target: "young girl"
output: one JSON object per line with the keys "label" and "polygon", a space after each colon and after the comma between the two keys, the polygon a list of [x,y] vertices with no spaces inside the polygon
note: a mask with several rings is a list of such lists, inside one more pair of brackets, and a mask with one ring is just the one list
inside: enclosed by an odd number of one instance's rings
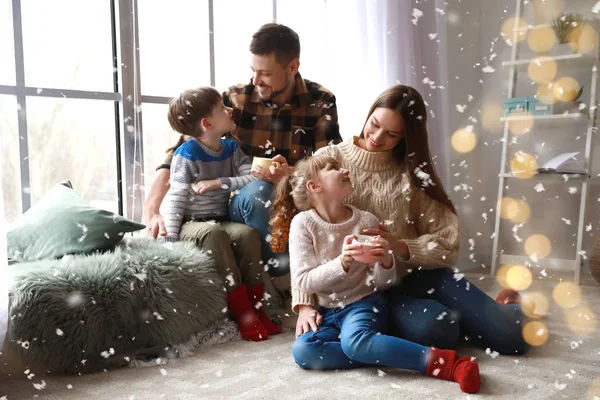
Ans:
{"label": "young girl", "polygon": [[[278,184],[273,209],[273,237],[280,237],[289,225],[290,268],[293,293],[307,298],[293,298],[292,306],[296,313],[298,304],[318,304],[323,319],[317,329],[299,336],[293,345],[292,354],[297,364],[304,369],[344,369],[373,364],[418,371],[442,379],[458,382],[465,393],[476,393],[481,385],[478,363],[467,357],[459,357],[455,351],[430,348],[402,339],[386,335],[388,311],[382,292],[396,282],[395,257],[391,256],[390,245],[382,236],[374,236],[368,246],[354,240],[362,231],[379,225],[378,219],[372,214],[343,203],[354,192],[348,170],[343,169],[333,157],[317,154],[298,163],[293,174]],[[371,257],[372,264],[361,263],[354,258]]]}
{"label": "young girl", "polygon": [[[271,322],[260,306],[264,293],[263,272],[260,249],[261,244],[258,232],[245,225],[229,221],[227,217],[230,194],[256,178],[251,175],[251,162],[233,139],[222,139],[223,135],[235,128],[229,109],[224,106],[221,95],[212,87],[202,87],[186,91],[170,102],[168,116],[171,127],[182,135],[171,164],[170,187],[162,207],[167,234],[164,241],[193,240],[199,246],[211,252],[219,272],[226,284],[228,310],[237,322],[242,338],[257,341],[268,339],[269,334],[281,333],[282,328]],[[183,134],[190,138],[186,142]]]}

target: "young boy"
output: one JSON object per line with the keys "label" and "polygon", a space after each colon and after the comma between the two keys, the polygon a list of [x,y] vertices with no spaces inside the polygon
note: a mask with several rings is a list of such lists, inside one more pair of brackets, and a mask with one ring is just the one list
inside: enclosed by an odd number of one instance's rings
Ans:
{"label": "young boy", "polygon": [[180,134],[193,137],[178,147],[174,154],[171,166],[170,187],[162,207],[167,233],[164,241],[193,240],[201,247],[211,251],[220,274],[226,283],[228,309],[236,320],[242,337],[255,341],[267,339],[269,334],[281,333],[281,328],[270,321],[262,309],[260,303],[264,293],[263,272],[261,264],[260,239],[258,232],[245,225],[229,221],[227,217],[230,194],[256,178],[251,175],[251,162],[233,139],[222,139],[223,135],[235,128],[229,109],[224,106],[222,97],[213,87],[202,87],[183,92],[179,97],[170,100],[168,118],[172,128]]}

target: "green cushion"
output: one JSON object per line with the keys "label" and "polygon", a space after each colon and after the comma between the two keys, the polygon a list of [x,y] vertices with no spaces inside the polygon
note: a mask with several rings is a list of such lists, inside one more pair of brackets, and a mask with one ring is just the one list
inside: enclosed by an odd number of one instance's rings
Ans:
{"label": "green cushion", "polygon": [[73,190],[70,180],[57,185],[32,207],[17,219],[7,230],[8,257],[20,261],[33,261],[52,258],[58,258],[68,254],[90,253],[99,250],[109,249],[118,243],[125,233],[142,229],[146,226],[108,211],[92,207]]}

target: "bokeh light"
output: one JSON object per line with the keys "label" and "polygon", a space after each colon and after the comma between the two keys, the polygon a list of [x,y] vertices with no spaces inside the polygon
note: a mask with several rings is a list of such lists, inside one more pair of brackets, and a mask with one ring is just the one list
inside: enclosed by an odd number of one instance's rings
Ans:
{"label": "bokeh light", "polygon": [[513,266],[514,265],[508,264],[504,265],[503,265],[497,270],[496,275],[496,279],[499,284],[504,288],[508,289],[509,288],[506,277],[508,272]]}
{"label": "bokeh light", "polygon": [[516,177],[520,179],[529,179],[537,174],[537,161],[533,155],[526,153],[522,151],[518,151],[513,157],[510,164],[511,173]]}
{"label": "bokeh light", "polygon": [[500,200],[497,207],[499,210],[501,218],[511,220],[517,215],[518,209],[517,201],[510,197],[505,197]]}
{"label": "bokeh light", "polygon": [[[520,42],[526,38],[528,29],[527,24],[522,18],[508,17],[504,22],[501,29],[501,34],[506,43],[510,45]],[[517,29],[515,29],[515,21],[517,24]]]}
{"label": "bokeh light", "polygon": [[492,103],[484,106],[481,115],[481,121],[484,128],[489,131],[494,132],[502,132],[504,125],[501,119],[504,115],[504,110],[501,104],[496,103]]}
{"label": "bokeh light", "polygon": [[476,146],[477,140],[475,133],[467,129],[462,128],[457,130],[452,134],[451,139],[451,144],[455,151],[462,153],[467,153],[473,150]]}
{"label": "bokeh light", "polygon": [[528,75],[530,79],[534,81],[542,84],[546,84],[550,82],[556,76],[557,70],[557,66],[556,61],[549,57],[543,56],[534,58],[529,64],[528,69]]}
{"label": "bokeh light", "polygon": [[518,224],[527,222],[530,217],[530,209],[529,205],[525,202],[521,200],[515,202],[512,206],[516,208],[516,212],[514,214],[511,219],[514,223]]}
{"label": "bokeh light", "polygon": [[525,290],[529,288],[532,282],[532,275],[529,269],[522,265],[514,265],[506,272],[506,282],[508,287],[517,291],[521,291]]}
{"label": "bokeh light", "polygon": [[540,292],[530,292],[526,293],[521,293],[522,299],[521,303],[523,312],[530,318],[536,319],[544,317],[548,314],[549,306],[549,299]]}
{"label": "bokeh light", "polygon": [[569,35],[568,41],[569,45],[573,51],[585,54],[591,53],[596,47],[598,40],[598,35],[595,29],[589,24],[585,23],[580,26],[576,27]]}
{"label": "bokeh light", "polygon": [[550,83],[540,85],[537,92],[537,99],[541,102],[545,104],[554,104],[559,100],[555,96],[553,90],[554,82],[548,82]]}
{"label": "bokeh light", "polygon": [[545,235],[539,234],[534,234],[529,237],[525,242],[524,247],[526,254],[535,261],[546,257],[550,254],[551,250],[551,244],[549,239]]}
{"label": "bokeh light", "polygon": [[528,44],[531,50],[538,53],[544,53],[550,51],[554,46],[556,42],[556,36],[552,28],[548,26],[543,26],[535,28],[529,31],[527,39],[528,40]]}
{"label": "bokeh light", "polygon": [[559,79],[553,84],[553,92],[555,97],[560,101],[566,102],[575,100],[577,96],[577,92],[579,91],[580,87],[579,83],[574,78],[566,76]]}
{"label": "bokeh light", "polygon": [[580,303],[581,299],[581,291],[579,286],[571,282],[562,282],[557,284],[553,290],[553,298],[557,305],[558,305],[562,308],[568,309],[574,307]]}
{"label": "bokeh light", "polygon": [[589,307],[581,306],[577,306],[567,310],[565,315],[568,328],[573,332],[579,335],[590,336],[596,331],[597,325],[597,319],[595,314]]}
{"label": "bokeh light", "polygon": [[597,400],[597,398],[600,398],[600,376],[594,378],[588,389],[588,400]]}
{"label": "bokeh light", "polygon": [[546,325],[539,321],[530,321],[523,327],[522,334],[525,341],[532,346],[540,346],[546,343],[549,337],[549,333]]}
{"label": "bokeh light", "polygon": [[533,128],[534,122],[532,115],[527,112],[513,112],[509,114],[509,118],[518,117],[516,120],[509,120],[509,131],[513,134],[518,135],[522,135],[529,132]]}

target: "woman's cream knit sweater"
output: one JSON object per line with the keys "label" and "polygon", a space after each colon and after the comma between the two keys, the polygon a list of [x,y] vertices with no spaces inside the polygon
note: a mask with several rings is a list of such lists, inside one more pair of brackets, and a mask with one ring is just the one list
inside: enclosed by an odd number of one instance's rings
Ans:
{"label": "woman's cream knit sweater", "polygon": [[[411,255],[403,267],[397,263],[397,271],[401,278],[409,268],[436,268],[452,266],[458,261],[459,243],[458,217],[443,204],[431,198],[420,188],[413,185],[406,167],[395,160],[392,152],[370,152],[356,146],[356,137],[338,145],[321,148],[316,154],[327,154],[338,160],[343,168],[348,169],[354,189],[353,194],[347,199],[348,203],[359,209],[371,212],[379,219],[396,238],[405,241]],[[301,298],[306,299],[305,295],[299,293],[297,288],[292,287],[292,305],[294,309],[305,301],[298,303]],[[316,306],[317,302],[310,301],[306,303]]]}

